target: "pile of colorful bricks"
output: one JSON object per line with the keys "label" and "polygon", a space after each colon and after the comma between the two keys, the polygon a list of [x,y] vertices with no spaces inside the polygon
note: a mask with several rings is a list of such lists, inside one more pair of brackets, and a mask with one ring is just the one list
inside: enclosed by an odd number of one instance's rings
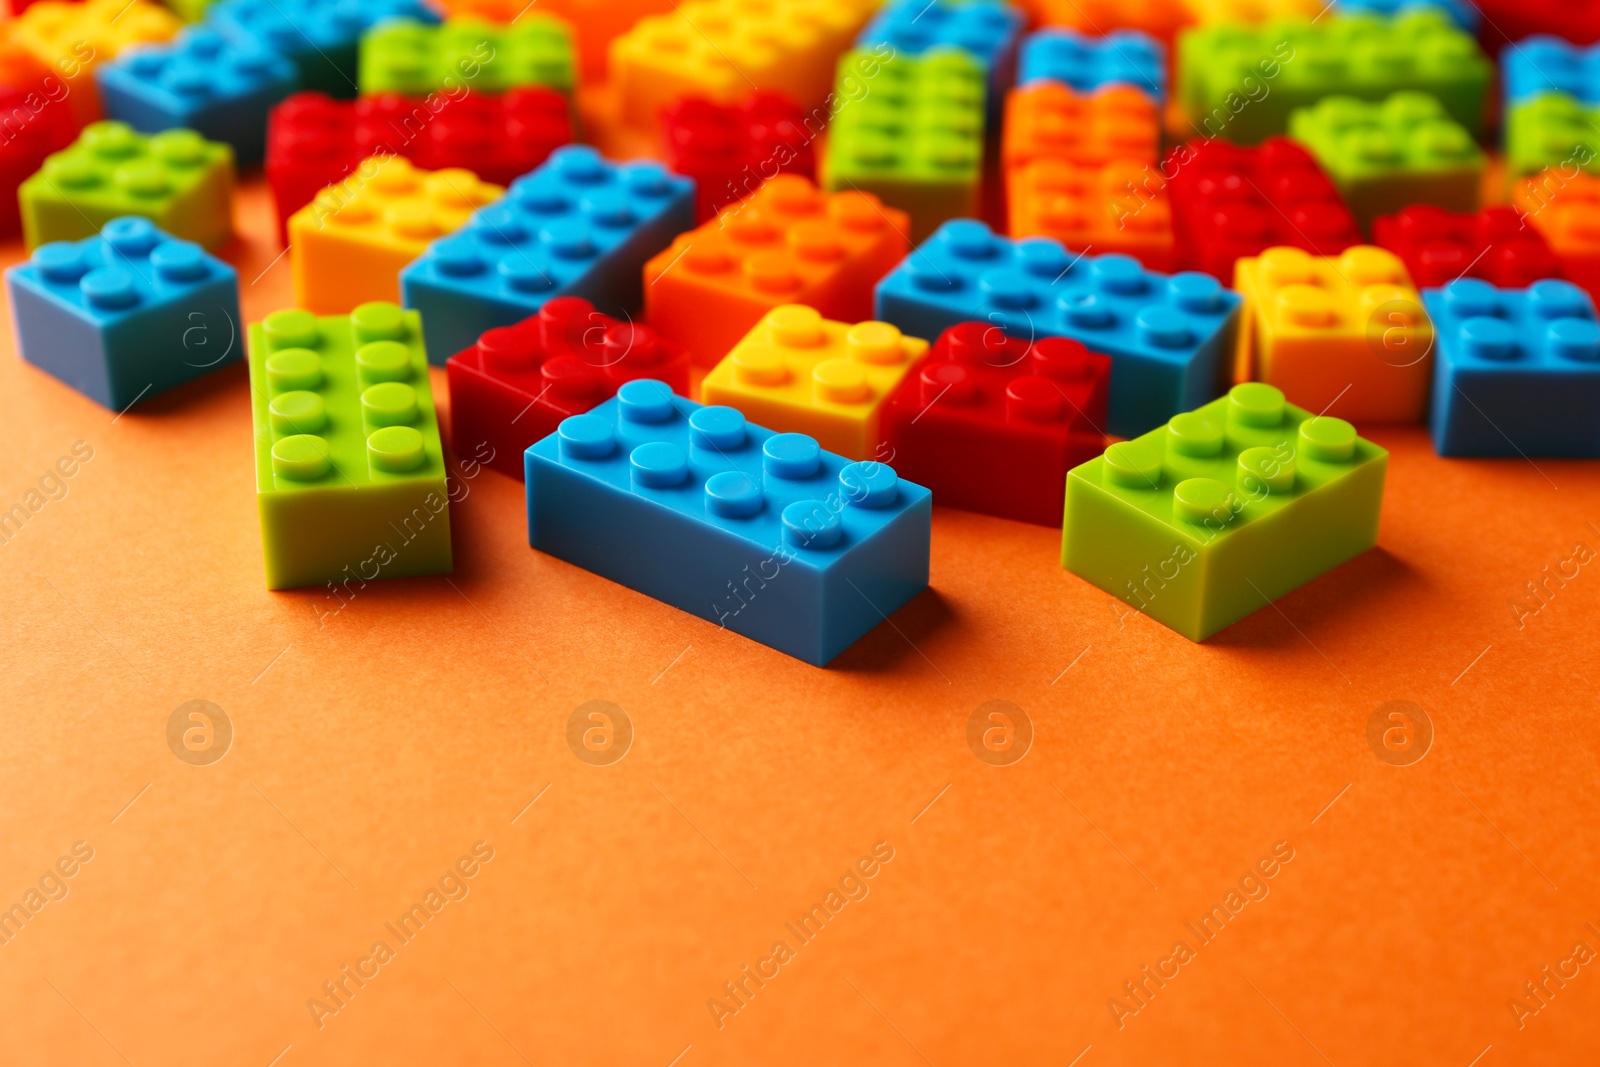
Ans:
{"label": "pile of colorful bricks", "polygon": [[[1600,7],[1543,0],[928,0],[171,0],[15,0],[0,28],[0,227],[21,232],[30,256],[5,274],[22,359],[117,412],[246,357],[201,358],[185,340],[194,313],[238,308],[234,191],[265,171],[297,305],[248,324],[247,354],[262,546],[270,590],[449,572],[453,564],[447,474],[466,457],[524,482],[530,546],[813,664],[823,665],[928,587],[933,503],[1062,529],[1060,565],[1192,640],[1201,640],[1375,545],[1389,453],[1360,434],[1382,424],[1426,424],[1441,457],[1600,458],[1600,49]],[[430,365],[449,392],[436,407]]]}

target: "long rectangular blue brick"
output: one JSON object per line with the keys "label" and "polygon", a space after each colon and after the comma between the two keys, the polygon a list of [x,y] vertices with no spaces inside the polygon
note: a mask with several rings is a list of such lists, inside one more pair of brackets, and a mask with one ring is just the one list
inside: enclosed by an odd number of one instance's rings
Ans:
{"label": "long rectangular blue brick", "polygon": [[1209,275],[1191,271],[1170,275],[1145,270],[1135,259],[1124,255],[1089,256],[1067,252],[1059,242],[1041,236],[1017,240],[996,236],[984,223],[963,219],[947,222],[880,282],[875,291],[875,316],[917,337],[936,338],[946,329],[964,321],[986,321],[1028,341],[1047,336],[1071,337],[1113,360],[1107,432],[1128,438],[1140,435],[1221,394],[1224,362],[1232,353],[1241,298]]}
{"label": "long rectangular blue brick", "polygon": [[820,449],[814,439],[801,434],[781,434],[750,424],[734,408],[700,405],[674,395],[662,381],[633,380],[590,412],[570,418],[525,452],[529,545],[814,665],[823,666],[928,586],[931,493],[877,462],[854,462]]}

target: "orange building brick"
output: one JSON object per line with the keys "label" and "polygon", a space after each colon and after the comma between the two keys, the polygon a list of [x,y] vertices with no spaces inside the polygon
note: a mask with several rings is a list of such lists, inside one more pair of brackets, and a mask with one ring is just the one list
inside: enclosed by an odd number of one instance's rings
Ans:
{"label": "orange building brick", "polygon": [[68,89],[67,101],[78,124],[83,125],[103,117],[93,71],[98,62],[110,60],[132,45],[169,41],[182,26],[179,18],[166,9],[147,0],[89,0],[69,3],[62,0],[43,0],[24,11],[8,29],[13,40],[66,82]]}
{"label": "orange building brick", "polygon": [[790,304],[773,309],[706,375],[701,386],[702,403],[733,406],[756,424],[782,432],[802,433],[814,438],[822,448],[855,460],[871,459],[881,440],[881,410],[916,360],[929,350],[927,340],[905,336],[892,324],[874,321],[853,324],[827,320],[812,307]]}
{"label": "orange building brick", "polygon": [[[644,17],[673,10],[672,0],[538,0],[538,11],[561,18],[572,26],[574,37],[574,45],[582,79],[586,82],[600,81],[605,75],[607,50],[612,39],[623,34]],[[498,23],[509,23],[531,9],[529,0],[437,0],[438,5],[451,17],[475,17]]]}
{"label": "orange building brick", "polygon": [[700,365],[716,364],[768,311],[783,304],[804,303],[831,319],[854,322],[871,318],[874,284],[907,255],[910,223],[905,212],[883,206],[877,197],[862,192],[821,193],[811,181],[797,175],[781,175],[768,180],[747,199],[727,206],[716,218],[679,237],[644,267],[646,319],[666,339],[686,347]]}
{"label": "orange building brick", "polygon": [[1043,159],[1059,160],[1087,166],[1100,166],[1115,160],[1130,160],[1155,165],[1159,157],[1161,134],[1159,106],[1141,90],[1125,85],[1108,85],[1090,93],[1080,93],[1057,81],[1040,81],[1011,91],[1006,98],[1001,144],[1001,161],[1007,169]]}
{"label": "orange building brick", "polygon": [[480,181],[471,171],[460,169],[421,171],[401,156],[372,157],[358,165],[348,178],[323,190],[311,203],[292,215],[287,226],[296,305],[318,314],[341,314],[369,301],[401,302],[398,273],[436,239],[460,228],[475,209],[500,198],[504,187]]}
{"label": "orange building brick", "polygon": [[808,110],[823,103],[833,86],[835,61],[849,48],[871,7],[857,0],[686,0],[668,14],[646,17],[609,45],[609,72],[622,121],[655,130],[664,105],[686,96],[700,95],[722,103],[734,102],[756,89],[784,90]]}
{"label": "orange building brick", "polygon": [[1165,185],[1155,167],[1135,161],[1117,160],[1102,166],[1087,166],[1056,160],[1044,160],[1007,169],[1006,178],[1010,236],[1045,236],[1060,241],[1068,250],[1095,254],[1120,253],[1135,257],[1150,271],[1171,272],[1175,258],[1175,242],[1171,208]]}
{"label": "orange building brick", "polygon": [[1258,380],[1278,387],[1295,405],[1360,424],[1421,422],[1426,412],[1433,367],[1433,327],[1400,258],[1374,246],[1356,246],[1335,257],[1317,257],[1297,248],[1279,247],[1236,261],[1234,288],[1243,295],[1238,366],[1241,380]]}
{"label": "orange building brick", "polygon": [[1557,166],[1516,182],[1513,188],[1513,205],[1524,220],[1542,235],[1560,262],[1568,280],[1585,288],[1600,302],[1600,176],[1578,171],[1576,167]]}

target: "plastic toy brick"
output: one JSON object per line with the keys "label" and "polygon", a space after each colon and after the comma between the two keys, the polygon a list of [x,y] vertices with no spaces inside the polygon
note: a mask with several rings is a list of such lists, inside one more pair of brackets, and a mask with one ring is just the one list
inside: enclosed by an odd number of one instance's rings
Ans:
{"label": "plastic toy brick", "polygon": [[1137,31],[1170,46],[1181,29],[1193,20],[1184,0],[1030,0],[1027,4],[1035,16],[1033,24],[1066,27],[1084,34],[1097,36],[1120,29]]}
{"label": "plastic toy brick", "polygon": [[877,285],[876,316],[915,336],[934,337],[964,321],[984,321],[1022,339],[1065,336],[1113,359],[1107,432],[1120,436],[1136,435],[1217,395],[1221,387],[1224,356],[1234,345],[1240,298],[1210,276],[1194,273],[1167,275],[1148,272],[1130,257],[1074,255],[1049,238],[1008,239],[995,236],[985,224],[970,219],[949,222]]}
{"label": "plastic toy brick", "polygon": [[910,214],[912,241],[920,240],[948,218],[977,214],[984,152],[984,84],[982,71],[971,57],[957,50],[941,48],[916,56],[897,55],[885,60],[872,51],[854,50],[838,61],[839,95],[847,95],[846,85],[857,79],[870,85],[870,92],[838,110],[830,127],[822,175],[825,189],[869,192]]}
{"label": "plastic toy brick", "polygon": [[80,126],[102,117],[94,75],[96,64],[116,57],[131,45],[166,42],[179,31],[181,24],[177,17],[162,7],[147,0],[87,0],[69,3],[62,0],[43,0],[30,6],[15,22],[10,33],[17,44],[29,50],[43,64],[61,74],[69,89],[66,99]]}
{"label": "plastic toy brick", "polygon": [[335,101],[320,93],[297,93],[273,110],[268,127],[267,176],[274,195],[283,240],[287,240],[287,219],[311,201],[317,192],[343,178],[361,161],[380,152],[403,155],[425,170],[469,169],[486,182],[503,185],[542,164],[556,147],[572,140],[568,103],[557,91],[526,86],[495,96],[466,92],[420,99],[382,93],[352,101]]}
{"label": "plastic toy brick", "polygon": [[499,26],[474,18],[451,18],[436,26],[406,18],[379,24],[361,38],[359,62],[361,96],[387,91],[421,97],[438,90],[454,93],[466,89],[484,93],[499,93],[521,86],[533,85],[556,89],[570,96],[575,83],[574,60],[570,28],[560,20],[548,15],[531,12],[512,25]]}
{"label": "plastic toy brick", "polygon": [[40,169],[47,157],[71,144],[77,135],[77,126],[60,92],[65,89],[64,83],[38,68],[40,77],[19,86],[0,82],[0,237],[8,237],[20,232],[21,220],[17,193],[21,184]]}
{"label": "plastic toy brick", "polygon": [[148,218],[165,232],[215,251],[232,237],[233,151],[226,145],[208,141],[192,130],[172,130],[145,137],[121,122],[101,121],[85,127],[73,145],[48,157],[38,173],[23,182],[18,192],[25,240],[29,249],[50,241],[75,240],[96,234],[106,223],[123,215],[138,215]]}
{"label": "plastic toy brick", "polygon": [[[605,72],[607,50],[611,40],[631,27],[642,18],[673,10],[672,0],[540,0],[540,10],[564,20],[572,27],[582,79],[587,82],[600,80]],[[527,0],[442,0],[436,5],[454,17],[473,16],[497,23],[511,23],[527,11]]]}
{"label": "plastic toy brick", "polygon": [[449,357],[446,364],[451,400],[451,437],[456,454],[482,456],[487,445],[486,465],[520,481],[525,478],[524,453],[533,444],[554,431],[563,419],[586,411],[614,394],[621,384],[640,378],[660,379],[681,396],[689,393],[689,360],[684,350],[661,340],[649,326],[617,320],[596,311],[587,299],[559,296],[547,302],[537,314],[520,323],[487,331],[473,346]]}
{"label": "plastic toy brick", "polygon": [[1054,527],[1062,521],[1066,472],[1102,453],[1111,360],[1067,338],[1042,338],[1034,342],[1008,337],[983,322],[966,322],[946,330],[926,357],[918,362],[884,408],[882,460],[893,464],[899,473],[931,488],[939,504]]}
{"label": "plastic toy brick", "polygon": [[1177,96],[1188,127],[1195,133],[1249,145],[1289,130],[1290,114],[1335,93],[1366,100],[1381,100],[1401,91],[1421,91],[1439,98],[1449,116],[1476,135],[1483,132],[1487,94],[1492,65],[1472,37],[1436,9],[1418,8],[1389,18],[1367,15],[1328,16],[1316,21],[1284,21],[1255,26],[1220,24],[1200,27],[1183,35],[1179,47]]}
{"label": "plastic toy brick", "polygon": [[1482,35],[1486,45],[1498,54],[1504,46],[1541,34],[1554,35],[1577,44],[1590,44],[1600,41],[1600,11],[1586,4],[1574,4],[1566,0],[1470,0],[1483,16]]}
{"label": "plastic toy brick", "polygon": [[[352,307],[372,301],[398,302],[400,295],[399,272],[428,249],[431,242],[460,228],[475,210],[500,198],[505,189],[482,181],[465,169],[424,172],[400,156],[375,156],[359,164],[351,176],[325,190],[288,220],[289,243],[296,304],[318,313],[348,312]],[[455,349],[435,350],[438,362]]]}
{"label": "plastic toy brick", "polygon": [[682,97],[698,95],[731,104],[753,90],[772,89],[787,93],[807,109],[817,108],[830,96],[832,61],[847,49],[866,18],[867,6],[854,0],[687,0],[669,14],[645,17],[610,43],[609,70],[623,120],[636,127],[655,130],[663,107]]}
{"label": "plastic toy brick", "polygon": [[1520,458],[1557,457],[1600,459],[1600,331],[1592,298],[1577,286],[1558,280],[1540,281],[1525,289],[1499,289],[1479,279],[1463,279],[1423,294],[1439,337],[1430,422],[1434,444],[1440,455]]}
{"label": "plastic toy brick", "polygon": [[[209,8],[213,6],[216,0],[165,0],[166,5],[183,21],[189,23],[198,22],[204,19]],[[31,3],[38,0],[30,0]]]}
{"label": "plastic toy brick", "polygon": [[979,62],[987,76],[988,105],[991,119],[998,118],[1000,102],[1016,78],[1018,45],[1025,19],[1021,11],[1002,0],[891,0],[869,23],[856,40],[856,48],[868,48],[884,42],[892,47],[898,55],[918,55],[940,46],[961,49]]}
{"label": "plastic toy brick", "polygon": [[730,405],[773,430],[808,434],[828,450],[852,459],[877,458],[882,408],[912,365],[929,348],[926,340],[904,336],[895,326],[880,322],[845,323],[826,320],[814,309],[801,305],[784,305],[773,310],[701,380],[701,397],[705,403]]}
{"label": "plastic toy brick", "polygon": [[1167,271],[1174,269],[1175,251],[1171,209],[1164,181],[1154,167],[1134,160],[1117,160],[1095,168],[1059,161],[1045,160],[1007,171],[1008,232],[1014,237],[1042,236],[1055,239],[1073,251],[1127,254],[1150,270]]}
{"label": "plastic toy brick", "polygon": [[1341,195],[1365,233],[1376,218],[1415,204],[1431,204],[1450,211],[1473,212],[1479,208],[1486,158],[1465,129],[1451,120],[1437,100],[1423,93],[1397,93],[1382,103],[1370,103],[1337,95],[1291,115],[1291,135],[1309,148],[1340,189]]}
{"label": "plastic toy brick", "polygon": [[1438,287],[1465,276],[1479,278],[1501,287],[1522,288],[1540,280],[1562,277],[1561,265],[1538,230],[1527,224],[1514,208],[1497,204],[1474,215],[1453,215],[1433,207],[1420,205],[1407,208],[1396,215],[1380,217],[1375,224],[1375,244],[1394,252],[1403,261],[1412,280],[1420,287]]}
{"label": "plastic toy brick", "polygon": [[1061,565],[1192,641],[1202,641],[1376,544],[1388,452],[1358,435],[1349,421],[1313,413],[1286,402],[1281,391],[1260,382],[1236,385],[1228,395],[1136,439],[1111,445],[1103,456],[1073,470],[1068,477]]}
{"label": "plastic toy brick", "polygon": [[142,217],[125,217],[109,221],[98,236],[78,242],[55,242],[37,247],[30,259],[5,271],[21,357],[111,410],[120,411],[240,359],[235,333],[240,317],[236,271],[190,242],[175,240]]}
{"label": "plastic toy brick", "polygon": [[1363,12],[1387,16],[1391,16],[1412,8],[1430,7],[1442,10],[1459,26],[1470,32],[1477,32],[1483,17],[1476,0],[1337,0],[1337,10],[1349,13]]}
{"label": "plastic toy brick", "polygon": [[1595,128],[1600,121],[1600,106],[1590,107],[1565,94],[1552,92],[1540,94],[1509,107],[1506,114],[1505,153],[1507,168],[1514,176],[1532,174],[1547,168],[1600,170],[1600,132]]}
{"label": "plastic toy brick", "polygon": [[276,311],[249,328],[249,354],[258,500],[268,589],[327,584],[351,592],[378,578],[448,573],[452,566],[446,467],[417,314],[386,303],[368,303],[348,315],[319,318],[302,309]]}
{"label": "plastic toy brick", "polygon": [[1558,37],[1541,35],[1522,41],[1503,54],[1503,75],[1505,100],[1509,107],[1543,93],[1556,92],[1575,98],[1586,105],[1600,104],[1600,49],[1576,46]]}
{"label": "plastic toy brick", "polygon": [[1186,0],[1188,9],[1194,22],[1202,25],[1219,24],[1251,24],[1302,19],[1310,20],[1324,14],[1330,5],[1326,0]]}
{"label": "plastic toy brick", "polygon": [[728,206],[717,219],[679,237],[645,266],[645,318],[666,337],[688,349],[697,363],[713,366],[772,309],[785,304],[806,304],[831,320],[857,322],[872,318],[872,287],[907,255],[910,224],[904,212],[884,207],[874,195],[857,192],[823,194],[802,177],[785,175],[767,181],[748,200]]}
{"label": "plastic toy brick", "polygon": [[1542,235],[1562,266],[1562,276],[1589,291],[1591,295],[1600,294],[1600,177],[1573,169],[1554,168],[1517,182],[1513,188],[1513,206],[1526,223]]}
{"label": "plastic toy brick", "polygon": [[472,344],[485,330],[522,321],[555,295],[583,296],[604,313],[628,318],[640,308],[643,265],[693,222],[693,183],[651,162],[611,163],[588,146],[566,146],[552,153],[544,165],[514,182],[502,202],[475,213],[456,236],[434,242],[400,276],[406,306],[422,310],[428,347],[436,362]]}
{"label": "plastic toy brick", "polygon": [[1059,82],[1080,93],[1087,93],[1106,85],[1125,85],[1140,89],[1158,104],[1164,102],[1166,94],[1166,58],[1164,45],[1145,34],[1131,30],[1120,30],[1101,36],[1086,36],[1070,30],[1049,29],[1030,34],[1022,44],[1017,81],[1023,86],[1042,80]]}
{"label": "plastic toy brick", "polygon": [[1167,181],[1181,267],[1205,271],[1226,282],[1232,279],[1236,260],[1276,246],[1298,247],[1317,255],[1335,255],[1363,241],[1355,221],[1332,181],[1305,148],[1283,137],[1272,137],[1253,148],[1205,137],[1174,148],[1160,170]]}
{"label": "plastic toy brick", "polygon": [[1433,334],[1419,295],[1398,256],[1379,248],[1358,245],[1336,257],[1314,257],[1297,248],[1275,248],[1238,261],[1234,287],[1244,298],[1237,370],[1239,377],[1267,382],[1304,407],[1361,423],[1420,423],[1424,417],[1433,369]]}
{"label": "plastic toy brick", "polygon": [[438,14],[419,0],[219,0],[209,10],[207,21],[213,29],[234,40],[253,43],[288,57],[297,67],[299,88],[349,99],[357,94],[358,48],[362,35],[380,23],[401,17],[425,24],[438,22]]}
{"label": "plastic toy brick", "polygon": [[825,665],[927,587],[932,494],[878,462],[847,462],[802,434],[778,434],[750,423],[734,408],[701,406],[672,394],[662,382],[630,381],[592,412],[572,417],[526,453],[529,542],[535,548],[816,666]]}
{"label": "plastic toy brick", "polygon": [[696,182],[696,222],[706,221],[725,205],[750,195],[766,180],[782,173],[815,179],[814,139],[821,131],[822,123],[808,117],[790,96],[774,91],[756,91],[737,104],[723,105],[704,97],[688,97],[663,109],[663,136],[671,170]]}
{"label": "plastic toy brick", "polygon": [[98,65],[96,76],[105,115],[149,134],[175,128],[192,128],[209,140],[230,144],[240,166],[260,162],[264,153],[267,119],[270,109],[296,89],[298,75],[295,65],[283,56],[248,42],[231,43],[206,26],[186,30],[170,43],[130,49],[114,61]]}
{"label": "plastic toy brick", "polygon": [[1101,166],[1113,160],[1132,160],[1155,164],[1159,158],[1161,127],[1159,109],[1145,92],[1125,85],[1106,86],[1085,94],[1053,81],[1041,81],[1013,90],[1007,97],[1001,136],[1001,157],[1004,168],[1020,167],[1041,159],[1056,160],[1086,166]]}

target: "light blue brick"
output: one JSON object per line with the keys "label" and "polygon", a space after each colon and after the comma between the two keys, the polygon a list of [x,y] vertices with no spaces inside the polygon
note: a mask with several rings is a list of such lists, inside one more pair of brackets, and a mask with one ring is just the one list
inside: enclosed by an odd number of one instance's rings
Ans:
{"label": "light blue brick", "polygon": [[1529,458],[1600,458],[1600,330],[1593,301],[1585,291],[1565,281],[1542,280],[1525,289],[1499,289],[1478,279],[1461,279],[1439,289],[1424,290],[1423,301],[1435,329],[1435,365],[1430,424],[1436,450],[1443,456]]}
{"label": "light blue brick", "polygon": [[297,65],[302,89],[319,91],[336,98],[353,99],[358,95],[358,54],[361,35],[379,23],[402,17],[427,24],[438,24],[440,16],[419,0],[220,0],[208,9],[207,22],[217,31],[234,40],[250,42],[285,55]]}
{"label": "light blue brick", "polygon": [[586,414],[565,419],[556,432],[530,447],[525,454],[530,545],[813,665],[825,665],[928,586],[931,491],[901,479],[882,463],[854,462],[819,449],[814,439],[800,434],[777,434],[749,423],[734,408],[699,405],[675,395],[660,381],[638,379]]}
{"label": "light blue brick", "polygon": [[1502,54],[1505,99],[1508,105],[1524,102],[1542,93],[1559,92],[1575,98],[1586,105],[1600,104],[1600,46],[1579,46],[1553,36],[1536,35],[1507,48]]}
{"label": "light blue brick", "polygon": [[966,219],[946,223],[877,284],[874,315],[914,336],[933,338],[964,320],[988,322],[1027,340],[1054,335],[1072,338],[1113,360],[1107,432],[1124,437],[1137,436],[1221,394],[1225,362],[1232,354],[1241,298],[1209,275],[1191,271],[1170,275],[1144,270],[1135,259],[1124,255],[1089,256],[1070,253],[1057,241],[1041,237],[1014,240],[996,235],[982,222]]}
{"label": "light blue brick", "polygon": [[229,41],[207,26],[188,28],[171,42],[132,49],[96,68],[96,78],[106,118],[125,122],[140,132],[155,133],[174,128],[193,128],[208,140],[230,144],[240,165],[259,162],[264,155],[267,118],[271,108],[297,89],[299,74],[292,61],[255,43]]}
{"label": "light blue brick", "polygon": [[1476,32],[1483,16],[1471,0],[1337,0],[1337,10],[1341,13],[1370,13],[1389,16],[1408,10],[1423,8],[1432,8],[1443,10],[1456,24],[1469,31]]}
{"label": "light blue brick", "polygon": [[633,316],[640,307],[644,263],[694,224],[694,183],[653,162],[611,163],[587,145],[558,148],[541,167],[513,182],[502,199],[477,211],[459,231],[436,241],[400,274],[404,306],[422,311],[426,346],[433,364],[442,365],[450,355],[472,345],[485,330],[518,322],[537,312],[549,298],[564,295],[587,297],[602,313],[621,318]]}
{"label": "light blue brick", "polygon": [[1018,81],[1022,85],[1041,80],[1055,80],[1083,94],[1110,84],[1131,85],[1144,91],[1160,104],[1166,99],[1166,53],[1161,42],[1141,32],[1130,30],[1117,30],[1104,37],[1088,37],[1066,29],[1047,29],[1029,35],[1021,46]]}
{"label": "light blue brick", "polygon": [[30,259],[5,271],[21,357],[111,410],[121,411],[243,357],[236,271],[190,242],[175,240],[144,218],[124,217],[110,221],[96,238],[40,245]]}

